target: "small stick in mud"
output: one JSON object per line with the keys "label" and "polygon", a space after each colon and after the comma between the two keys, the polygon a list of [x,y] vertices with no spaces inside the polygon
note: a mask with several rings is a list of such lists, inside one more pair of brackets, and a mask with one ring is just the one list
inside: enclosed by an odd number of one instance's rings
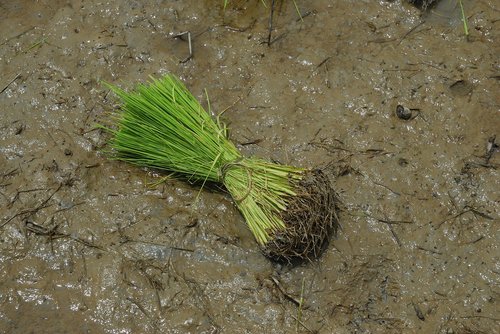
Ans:
{"label": "small stick in mud", "polygon": [[278,279],[273,276],[270,276],[271,279],[278,289],[282,294],[287,299],[292,302],[298,307],[301,307],[302,309],[302,305],[301,300],[294,297],[286,291],[284,287],[283,287]]}
{"label": "small stick in mud", "polygon": [[129,296],[125,299],[134,305],[148,318],[151,325],[158,331],[159,331],[159,328],[157,322],[149,313],[141,303],[137,300]]}
{"label": "small stick in mud", "polygon": [[419,246],[416,247],[416,248],[423,251],[438,255],[442,255],[443,253],[441,252],[426,248]]}
{"label": "small stick in mud", "polygon": [[267,43],[269,47],[271,44],[271,40],[273,25],[273,19],[275,4],[275,0],[272,0],[270,12],[269,25],[268,30],[268,34]]}
{"label": "small stick in mud", "polygon": [[0,228],[4,227],[6,225],[11,221],[16,218],[20,216],[26,215],[28,216],[32,215],[36,213],[40,210],[46,208],[50,206],[48,203],[53,196],[61,189],[62,185],[62,182],[55,191],[50,194],[48,198],[47,198],[41,203],[34,208],[30,209],[25,209],[20,211],[7,220],[2,224],[1,223]]}
{"label": "small stick in mud", "polygon": [[489,137],[487,143],[485,158],[486,165],[487,164],[489,164],[489,162],[495,152],[498,152],[500,149],[499,145],[495,142],[496,140],[496,135],[492,135],[494,136]]}
{"label": "small stick in mud", "polygon": [[300,297],[297,312],[297,320],[296,329],[297,333],[299,329],[299,325],[301,322],[302,314],[302,310],[304,299],[304,292],[305,278],[302,279],[302,280]]}
{"label": "small stick in mud", "polygon": [[19,78],[21,74],[19,73],[5,86],[4,87],[0,92],[0,94],[4,92],[13,82]]}
{"label": "small stick in mud", "polygon": [[[290,315],[293,319],[297,321],[297,324],[300,324],[304,329],[310,333],[313,333],[316,334],[320,332],[317,330],[312,330],[305,325],[304,322],[299,319],[292,314],[293,315]],[[297,326],[296,332],[298,333],[298,328]]]}
{"label": "small stick in mud", "polygon": [[[51,228],[40,225],[26,219],[25,224],[26,231],[39,235],[48,237],[51,242],[51,248],[53,248],[52,241],[56,239],[64,238],[68,238],[84,245],[91,248],[94,248],[105,251],[106,250],[101,247],[93,244],[87,241],[77,237],[73,236],[70,234],[58,232],[59,225],[55,225]],[[48,219],[53,223],[54,219],[54,216]]]}
{"label": "small stick in mud", "polygon": [[398,236],[394,230],[394,228],[390,224],[388,225],[392,235],[393,235],[394,238],[399,247],[402,247],[402,244]]}
{"label": "small stick in mud", "polygon": [[401,44],[403,40],[419,27],[425,23],[425,21],[422,21],[416,25],[408,31],[402,36],[397,44],[397,45]]}
{"label": "small stick in mud", "polygon": [[16,193],[9,202],[7,206],[9,208],[18,200],[21,194],[25,193],[47,190],[44,188],[33,188],[35,189],[18,190]]}
{"label": "small stick in mud", "polygon": [[475,215],[477,215],[483,218],[490,220],[495,220],[496,218],[482,212],[475,208],[468,205],[466,205],[460,212],[442,221],[437,225],[436,229],[438,229],[445,223],[453,220],[460,217],[465,214],[471,212]]}
{"label": "small stick in mud", "polygon": [[180,59],[180,63],[185,63],[191,59],[193,58],[193,51],[191,37],[191,33],[189,31],[183,32],[174,35],[174,38],[179,38],[184,41],[183,36],[187,35],[187,39],[188,45],[189,55],[185,58],[181,60]]}

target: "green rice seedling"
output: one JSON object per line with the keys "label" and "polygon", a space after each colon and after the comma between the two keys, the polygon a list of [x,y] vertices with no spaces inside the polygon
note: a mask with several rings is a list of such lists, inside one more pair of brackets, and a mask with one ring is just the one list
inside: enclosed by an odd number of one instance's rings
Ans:
{"label": "green rice seedling", "polygon": [[466,18],[464,9],[463,4],[461,0],[458,0],[461,12],[461,18],[463,23],[464,33],[467,37],[469,34],[468,26],[467,22],[467,18]]}
{"label": "green rice seedling", "polygon": [[330,232],[336,228],[335,203],[335,194],[326,176],[320,171],[272,163],[259,158],[243,156],[229,139],[226,125],[217,118],[211,117],[177,77],[168,75],[160,79],[151,78],[149,83],[138,85],[134,91],[128,92],[114,85],[106,84],[122,101],[121,111],[114,113],[111,119],[116,126],[103,127],[112,134],[109,144],[110,158],[169,172],[192,183],[203,185],[207,182],[221,183],[230,194],[258,243],[266,255],[277,260],[290,260],[296,258],[309,258],[318,256]]}

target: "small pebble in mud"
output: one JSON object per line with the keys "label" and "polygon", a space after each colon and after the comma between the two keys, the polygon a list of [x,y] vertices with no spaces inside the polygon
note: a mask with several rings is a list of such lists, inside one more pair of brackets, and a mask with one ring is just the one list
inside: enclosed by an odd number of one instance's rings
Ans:
{"label": "small pebble in mud", "polygon": [[23,124],[19,124],[21,125],[17,125],[15,128],[15,132],[14,130],[15,135],[19,135],[20,134],[24,131],[25,127],[25,125]]}
{"label": "small pebble in mud", "polygon": [[64,154],[67,156],[71,156],[73,154],[71,150],[67,148],[64,150]]}
{"label": "small pebble in mud", "polygon": [[412,111],[408,108],[404,107],[401,105],[397,105],[396,110],[396,116],[401,119],[405,120],[409,120],[410,119],[412,115]]}
{"label": "small pebble in mud", "polygon": [[425,321],[425,315],[424,317],[423,313],[418,305],[414,303],[413,306],[417,316],[420,320]]}
{"label": "small pebble in mud", "polygon": [[408,164],[408,160],[407,160],[404,158],[399,158],[398,160],[398,164],[402,167],[406,167]]}

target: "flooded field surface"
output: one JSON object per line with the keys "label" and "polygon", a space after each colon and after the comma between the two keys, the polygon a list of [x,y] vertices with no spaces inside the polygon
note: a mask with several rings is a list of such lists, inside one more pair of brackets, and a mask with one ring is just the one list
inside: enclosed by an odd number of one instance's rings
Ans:
{"label": "flooded field surface", "polygon": [[[458,1],[440,0],[424,12],[404,1],[304,0],[290,1],[230,1],[224,11],[222,1],[0,1],[0,333],[500,333],[500,181],[498,148],[500,123],[500,5],[494,0],[462,1],[464,15]],[[102,152],[110,136],[95,126],[119,106],[119,100],[100,81],[106,81],[130,90],[138,83],[169,73],[179,76],[206,108],[209,95],[211,111],[229,125],[231,139],[245,155],[302,167],[323,169],[338,193],[340,227],[319,259],[294,265],[277,264],[264,257],[228,193],[173,179],[160,182],[164,174],[108,159]],[[461,17],[467,17],[467,37]]]}

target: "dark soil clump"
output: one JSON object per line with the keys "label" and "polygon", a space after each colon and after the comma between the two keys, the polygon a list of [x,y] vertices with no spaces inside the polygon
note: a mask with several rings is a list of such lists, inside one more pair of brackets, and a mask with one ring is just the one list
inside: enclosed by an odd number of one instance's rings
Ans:
{"label": "dark soil clump", "polygon": [[297,195],[291,198],[286,211],[282,213],[282,218],[288,228],[281,231],[276,232],[273,237],[263,248],[264,254],[270,258],[279,262],[289,262],[306,259],[311,260],[320,256],[327,243],[331,234],[336,232],[338,226],[338,222],[336,212],[337,208],[336,203],[337,196],[327,176],[321,170],[317,169],[306,173],[304,177],[299,183],[297,189]]}
{"label": "dark soil clump", "polygon": [[409,3],[411,3],[419,8],[423,9],[421,10],[425,10],[427,9],[434,5],[439,0],[408,0]]}

